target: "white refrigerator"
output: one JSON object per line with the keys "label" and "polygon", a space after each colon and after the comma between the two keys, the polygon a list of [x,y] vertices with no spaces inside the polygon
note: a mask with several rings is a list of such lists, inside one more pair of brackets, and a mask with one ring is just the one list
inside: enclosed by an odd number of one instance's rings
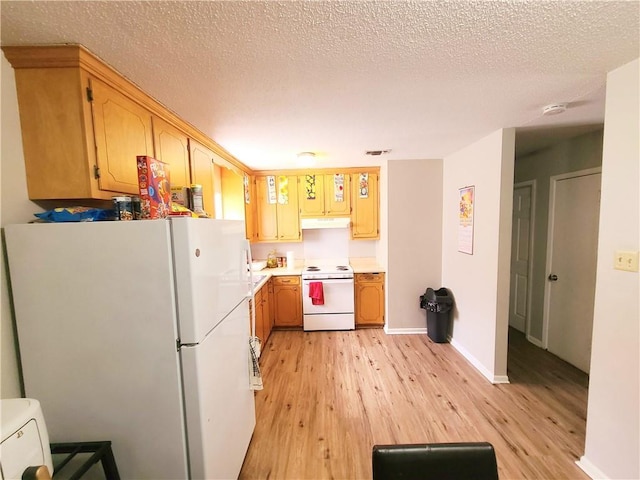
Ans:
{"label": "white refrigerator", "polygon": [[250,330],[248,300],[251,294],[251,280],[243,222],[179,217],[163,220],[8,225],[5,230],[12,293],[26,397],[40,400],[51,442],[111,440],[117,466],[123,479],[237,479],[255,426],[255,405],[249,377],[249,341]]}

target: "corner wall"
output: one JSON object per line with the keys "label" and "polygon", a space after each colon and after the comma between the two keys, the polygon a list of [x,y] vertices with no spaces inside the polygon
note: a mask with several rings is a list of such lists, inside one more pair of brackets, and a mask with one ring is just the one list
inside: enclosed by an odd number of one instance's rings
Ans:
{"label": "corner wall", "polygon": [[442,224],[442,160],[394,160],[388,162],[387,188],[388,222],[386,230],[388,237],[388,268],[386,278],[386,324],[385,328],[388,333],[426,333],[426,311],[419,307],[419,298],[427,287],[439,288],[441,280]]}
{"label": "corner wall", "polygon": [[[443,212],[442,285],[450,289],[456,305],[453,312],[452,343],[484,376],[494,383],[507,382],[508,309],[509,301],[509,278],[511,247],[511,221],[512,217],[515,129],[506,129],[497,131],[456,153],[445,158],[443,172]],[[475,186],[473,256],[458,251],[458,233],[459,189],[468,186]]]}
{"label": "corner wall", "polygon": [[619,250],[639,251],[640,242],[640,73],[640,61],[636,60],[609,73],[607,83],[602,169],[601,200],[592,347],[585,448],[585,453],[578,463],[592,478],[640,478],[640,310],[639,301],[640,285],[638,272],[626,272],[613,269],[614,251]]}

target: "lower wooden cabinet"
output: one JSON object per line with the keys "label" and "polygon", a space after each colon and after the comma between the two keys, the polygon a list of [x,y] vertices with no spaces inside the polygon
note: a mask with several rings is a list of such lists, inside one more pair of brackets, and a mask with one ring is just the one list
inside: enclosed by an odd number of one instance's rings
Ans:
{"label": "lower wooden cabinet", "polygon": [[274,327],[289,328],[297,328],[303,326],[301,286],[301,276],[276,276],[271,279],[273,283],[273,289]]}
{"label": "lower wooden cabinet", "polygon": [[361,273],[355,275],[355,321],[356,327],[379,327],[384,326],[385,320],[384,316],[385,312],[384,287],[385,273]]}
{"label": "lower wooden cabinet", "polygon": [[255,301],[255,305],[250,301],[250,308],[255,308],[255,335],[260,338],[263,347],[265,345],[269,337],[273,327],[273,319],[270,299],[271,295],[271,284],[272,280],[271,279],[254,295]]}

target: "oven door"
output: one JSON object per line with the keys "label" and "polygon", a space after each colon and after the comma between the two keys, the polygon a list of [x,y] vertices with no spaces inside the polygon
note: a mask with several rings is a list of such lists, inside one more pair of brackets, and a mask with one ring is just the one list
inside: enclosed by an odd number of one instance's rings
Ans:
{"label": "oven door", "polygon": [[[349,279],[303,280],[303,315],[354,313],[354,279]],[[321,282],[323,286],[324,303],[321,305],[313,305],[312,300],[309,296],[309,284],[312,282]]]}

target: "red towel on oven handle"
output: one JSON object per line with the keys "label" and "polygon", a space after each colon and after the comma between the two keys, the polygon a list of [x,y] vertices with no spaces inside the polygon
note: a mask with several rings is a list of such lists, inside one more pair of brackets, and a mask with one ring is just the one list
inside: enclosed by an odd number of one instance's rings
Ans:
{"label": "red towel on oven handle", "polygon": [[309,296],[312,300],[312,305],[324,305],[324,299],[323,286],[322,282],[309,282]]}

